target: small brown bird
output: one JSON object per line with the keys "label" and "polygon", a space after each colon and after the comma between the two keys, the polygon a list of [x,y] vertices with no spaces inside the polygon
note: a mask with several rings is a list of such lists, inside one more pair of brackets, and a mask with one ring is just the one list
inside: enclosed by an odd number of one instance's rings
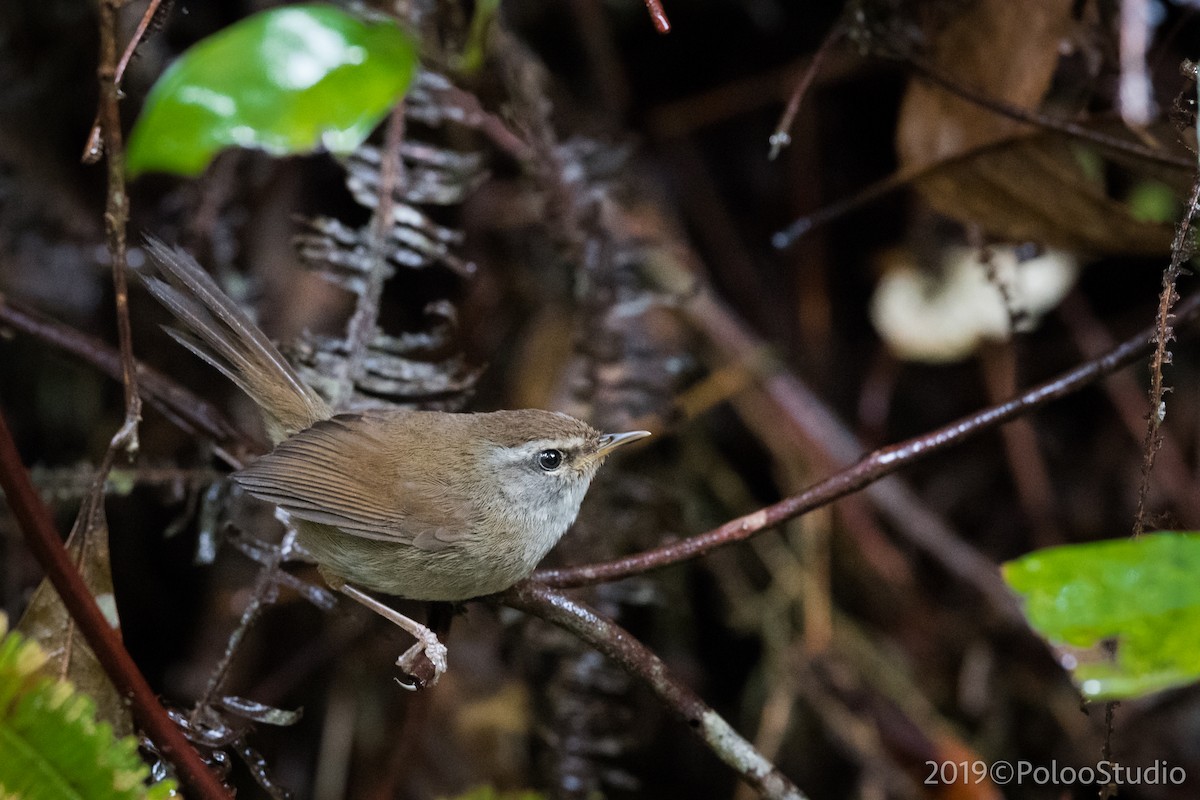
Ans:
{"label": "small brown bird", "polygon": [[384,410],[338,415],[304,382],[269,340],[190,256],[155,239],[147,239],[152,264],[140,273],[146,288],[188,328],[167,330],[176,340],[231,379],[259,405],[275,449],[232,477],[250,494],[273,503],[288,514],[301,546],[316,560],[330,584],[412,632],[420,642],[400,659],[401,667],[411,668],[422,649],[435,665],[434,681],[444,666],[445,649],[429,631],[346,583],[418,600],[458,601],[504,590],[529,574],[571,525],[594,475],[613,449],[651,434],[642,430],[606,435],[567,415],[535,409],[464,414],[428,411]]}

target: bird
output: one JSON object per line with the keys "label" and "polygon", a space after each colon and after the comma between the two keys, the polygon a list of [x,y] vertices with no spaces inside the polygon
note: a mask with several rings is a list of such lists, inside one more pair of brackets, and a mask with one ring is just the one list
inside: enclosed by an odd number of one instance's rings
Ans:
{"label": "bird", "polygon": [[276,506],[329,585],[409,631],[418,641],[397,662],[411,675],[423,654],[435,666],[430,685],[446,670],[446,650],[433,632],[377,600],[364,589],[416,600],[461,601],[502,591],[528,576],[574,521],[594,476],[612,451],[650,435],[646,430],[603,434],[585,422],[562,413],[536,409],[465,413],[386,408],[339,414],[305,382],[268,338],[189,253],[147,236],[148,260],[136,270],[143,285],[183,326],[165,328],[172,338],[230,379],[257,404],[274,449],[232,475],[233,481],[249,494]]}

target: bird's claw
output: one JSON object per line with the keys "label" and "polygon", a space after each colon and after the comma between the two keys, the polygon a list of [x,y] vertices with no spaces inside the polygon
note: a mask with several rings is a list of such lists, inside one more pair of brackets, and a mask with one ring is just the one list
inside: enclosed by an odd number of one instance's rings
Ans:
{"label": "bird's claw", "polygon": [[447,649],[431,631],[426,631],[426,635],[418,637],[418,641],[397,659],[396,665],[414,680],[411,684],[399,683],[403,687],[411,691],[436,685],[440,677],[447,670]]}

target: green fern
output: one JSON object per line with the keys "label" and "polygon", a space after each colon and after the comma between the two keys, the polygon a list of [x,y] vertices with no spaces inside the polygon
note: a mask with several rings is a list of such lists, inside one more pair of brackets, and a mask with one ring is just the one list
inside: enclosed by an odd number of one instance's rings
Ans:
{"label": "green fern", "polygon": [[7,618],[0,613],[0,754],[0,797],[33,800],[158,800],[173,796],[175,784],[167,780],[147,787],[149,771],[138,755],[134,737],[115,738],[108,723],[97,722],[93,700],[77,691],[70,682],[53,680],[40,672],[48,657],[37,644],[25,641],[17,632],[7,633]]}

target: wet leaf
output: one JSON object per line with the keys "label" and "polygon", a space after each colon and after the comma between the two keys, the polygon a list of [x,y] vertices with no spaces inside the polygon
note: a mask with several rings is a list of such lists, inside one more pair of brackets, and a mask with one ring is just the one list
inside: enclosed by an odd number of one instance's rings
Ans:
{"label": "wet leaf", "polygon": [[276,155],[308,152],[320,147],[339,153],[349,152],[362,143],[406,90],[416,69],[417,53],[411,38],[395,24],[368,22],[330,6],[314,4],[282,7],[253,15],[196,44],[181,56],[154,85],[130,137],[127,162],[130,176],[154,170],[192,176],[201,173],[219,151],[229,146],[255,147]]}
{"label": "wet leaf", "polygon": [[1025,600],[1025,615],[1036,631],[1062,650],[1061,658],[1087,699],[1102,700],[1135,697],[1200,680],[1200,568],[1200,534],[1158,533],[1137,538],[1058,547],[1035,552],[1003,565],[1004,578]]}

